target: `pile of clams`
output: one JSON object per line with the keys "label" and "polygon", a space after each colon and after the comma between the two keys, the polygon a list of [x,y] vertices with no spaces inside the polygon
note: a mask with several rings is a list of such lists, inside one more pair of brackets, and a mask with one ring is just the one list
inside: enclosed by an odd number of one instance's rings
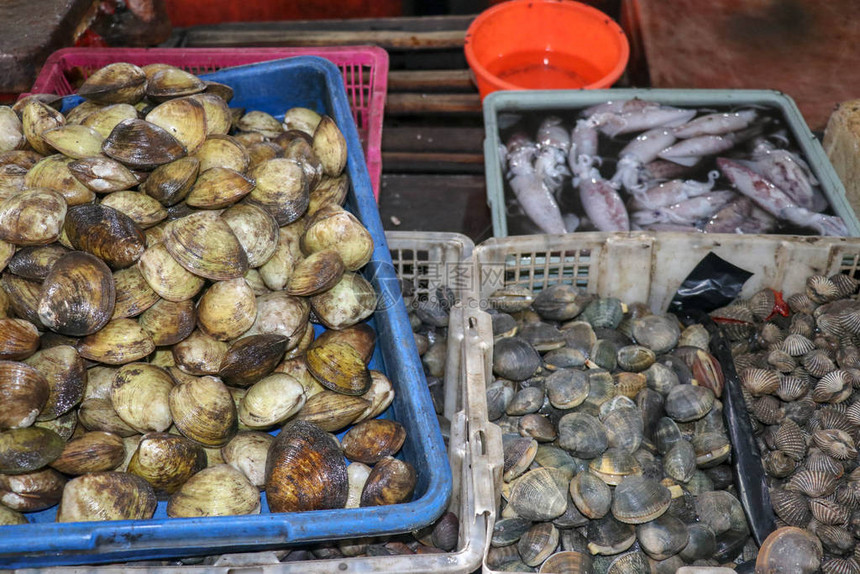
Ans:
{"label": "pile of clams", "polygon": [[860,303],[854,297],[859,283],[849,275],[838,274],[830,277],[815,275],[808,277],[804,291],[790,295],[783,301],[780,293],[767,289],[711,313],[732,341],[733,355],[742,384],[744,397],[769,482],[771,503],[779,526],[794,526],[811,532],[819,547],[820,567],[825,573],[860,573],[860,476],[857,448],[860,440],[860,403],[857,390],[860,386]]}
{"label": "pile of clams", "polygon": [[[376,419],[393,400],[393,386],[383,373],[368,368],[377,338],[365,321],[376,309],[376,293],[360,271],[373,254],[373,238],[356,217],[342,207],[348,191],[346,140],[332,119],[305,108],[287,109],[283,123],[267,113],[228,108],[233,90],[167,65],[136,66],[118,62],[93,73],[77,92],[86,100],[64,115],[52,107],[51,97],[31,96],[0,110],[0,450],[0,516],[4,525],[27,522],[25,514],[58,505],[58,522],[149,518],[161,498],[170,517],[258,513],[265,503],[272,513],[389,504],[411,500],[416,478],[413,466],[395,457],[405,440],[405,430],[397,421]],[[350,428],[340,441],[331,434]]]}
{"label": "pile of clams", "polygon": [[593,296],[568,285],[555,285],[534,294],[517,286],[505,287],[490,296],[495,340],[492,371],[497,379],[487,388],[488,417],[502,428],[504,448],[502,500],[487,559],[488,567],[501,572],[628,573],[673,572],[685,565],[717,566],[746,559],[754,549],[743,509],[733,492],[730,443],[724,428],[720,398],[724,382],[721,366],[709,352],[709,333],[698,323],[683,329],[674,316],[654,314],[643,304],[624,305],[619,299]]}

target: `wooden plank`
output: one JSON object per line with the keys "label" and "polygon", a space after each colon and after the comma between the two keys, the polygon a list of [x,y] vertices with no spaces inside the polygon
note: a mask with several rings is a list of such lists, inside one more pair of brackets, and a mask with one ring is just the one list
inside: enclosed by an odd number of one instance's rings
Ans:
{"label": "wooden plank", "polygon": [[472,81],[470,70],[398,70],[390,71],[388,77],[388,88],[390,92],[407,91],[472,91],[476,89]]}
{"label": "wooden plank", "polygon": [[492,236],[492,227],[489,209],[486,202],[485,182],[483,175],[419,175],[383,174],[379,208],[384,228],[388,230],[445,231],[464,233],[477,243]]}
{"label": "wooden plank", "polygon": [[375,45],[388,49],[428,49],[460,47],[464,44],[465,30],[448,30],[425,32],[386,30],[297,30],[287,31],[280,29],[216,29],[196,28],[189,30],[186,37],[187,45],[196,47],[219,46],[299,46],[318,47],[344,45]]}
{"label": "wooden plank", "polygon": [[476,93],[472,94],[461,94],[411,93],[388,93],[385,114],[396,115],[439,113],[482,113],[480,96]]}
{"label": "wooden plank", "polygon": [[455,153],[448,153],[428,151],[423,153],[419,152],[382,152],[382,161],[387,171],[391,173],[423,173],[484,174],[484,159],[483,154]]}
{"label": "wooden plank", "polygon": [[461,152],[482,153],[485,129],[478,127],[438,126],[390,127],[386,126],[383,130],[382,139],[382,150],[390,152],[396,151],[403,152],[424,152],[432,150],[439,152]]}

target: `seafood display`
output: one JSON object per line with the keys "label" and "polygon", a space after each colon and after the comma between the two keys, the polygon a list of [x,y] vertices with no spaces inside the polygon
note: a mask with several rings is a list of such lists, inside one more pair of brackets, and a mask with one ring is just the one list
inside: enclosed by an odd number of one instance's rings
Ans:
{"label": "seafood display", "polygon": [[490,570],[524,572],[674,572],[683,565],[716,566],[749,560],[756,552],[741,503],[735,495],[730,463],[732,450],[722,417],[723,374],[719,363],[708,351],[710,335],[702,325],[683,327],[673,315],[653,314],[645,304],[625,304],[616,298],[595,296],[561,283],[535,293],[517,286],[502,287],[489,296],[495,341],[492,364],[495,381],[487,387],[488,418],[502,428],[504,457],[501,503],[486,561]]}
{"label": "seafood display", "polygon": [[78,90],[85,101],[64,115],[52,107],[51,97],[31,96],[4,110],[0,181],[0,496],[7,525],[26,521],[26,514],[58,505],[57,522],[151,518],[160,499],[169,517],[196,517],[373,506],[411,501],[417,481],[415,468],[398,457],[406,437],[404,426],[393,420],[377,420],[395,398],[392,382],[371,366],[377,335],[366,321],[376,309],[376,292],[361,272],[374,250],[372,234],[343,206],[348,189],[346,140],[333,119],[305,108],[287,109],[284,123],[265,113],[228,107],[233,91],[166,64],[112,64],[93,73]]}
{"label": "seafood display", "polygon": [[[773,548],[785,548],[790,545],[813,549],[791,571],[802,572],[860,572],[857,520],[860,515],[860,474],[856,449],[860,438],[860,403],[856,399],[860,379],[858,345],[860,305],[855,298],[859,282],[845,273],[830,276],[814,275],[807,278],[805,291],[788,295],[783,304],[781,294],[765,288],[747,300],[737,301],[710,314],[731,339],[736,366],[768,481],[771,502],[780,528],[773,536]],[[764,545],[759,560],[771,568],[779,552],[766,555]]]}
{"label": "seafood display", "polygon": [[848,233],[844,220],[833,214],[814,175],[787,134],[785,122],[776,111],[754,106],[727,109],[691,109],[635,99],[608,102],[588,108],[573,116],[567,111],[537,117],[517,116],[500,134],[504,149],[499,150],[506,187],[506,211],[511,234],[641,230],[722,233],[787,233],[844,236]]}

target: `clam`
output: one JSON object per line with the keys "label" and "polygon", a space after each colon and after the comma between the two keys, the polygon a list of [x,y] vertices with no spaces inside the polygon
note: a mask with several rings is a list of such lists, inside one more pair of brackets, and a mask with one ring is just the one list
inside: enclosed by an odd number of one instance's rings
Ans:
{"label": "clam", "polygon": [[40,342],[38,330],[32,323],[23,319],[9,318],[1,318],[0,323],[0,334],[2,338],[0,342],[0,360],[22,360],[35,353],[39,346]]}
{"label": "clam", "polygon": [[113,407],[109,398],[89,398],[82,401],[78,411],[78,418],[82,426],[86,429],[92,431],[99,430],[116,434],[123,437],[128,437],[137,434],[139,432],[127,424],[119,417]]}
{"label": "clam", "polygon": [[534,567],[540,566],[555,550],[559,543],[559,530],[551,523],[543,522],[531,526],[527,532],[521,537],[517,543],[518,551],[523,561],[528,565]]}
{"label": "clam", "polygon": [[331,178],[324,176],[316,186],[310,189],[309,196],[309,203],[307,213],[311,217],[324,206],[330,204],[339,205],[343,206],[350,188],[349,175],[345,172],[335,178]]}
{"label": "clam", "polygon": [[27,141],[35,151],[43,155],[49,155],[53,153],[53,147],[44,140],[42,134],[47,131],[65,125],[65,119],[61,113],[42,102],[31,100],[24,105],[21,111],[22,129]]}
{"label": "clam", "polygon": [[121,464],[125,457],[125,450],[122,437],[111,433],[100,431],[86,432],[79,437],[71,440],[67,443],[59,457],[49,464],[50,466],[68,475],[81,475],[89,473],[113,470]]}
{"label": "clam", "polygon": [[338,206],[331,204],[321,209],[308,221],[307,228],[301,238],[301,245],[302,251],[308,254],[330,248],[338,251],[347,271],[356,271],[362,267],[370,260],[374,246],[373,239],[367,230],[354,215]]}
{"label": "clam", "polygon": [[540,357],[532,347],[523,340],[515,337],[510,337],[500,340],[495,346],[493,356],[493,371],[497,376],[516,381],[524,380],[532,376],[540,366]]}
{"label": "clam", "polygon": [[538,468],[527,472],[513,482],[509,498],[509,504],[518,516],[529,520],[542,521],[552,520],[562,515],[567,508],[568,503],[567,482],[552,469]]}
{"label": "clam", "polygon": [[629,524],[641,524],[654,520],[666,512],[671,501],[671,494],[668,489],[657,481],[640,476],[628,476],[619,483],[615,490],[611,507],[612,514],[617,520]]}
{"label": "clam", "polygon": [[57,522],[79,522],[109,520],[127,520],[151,518],[156,508],[156,498],[150,485],[143,479],[132,474],[116,472],[98,472],[77,477],[67,482],[57,513]]}
{"label": "clam", "polygon": [[2,106],[0,109],[0,151],[6,151],[19,149],[24,146],[26,142],[21,121],[16,113],[9,106]]}
{"label": "clam", "polygon": [[98,155],[83,158],[68,163],[67,168],[78,181],[96,193],[108,193],[125,190],[138,185],[138,180],[130,170],[117,161]]}
{"label": "clam", "polygon": [[303,256],[300,247],[300,237],[304,230],[304,220],[302,219],[290,225],[279,228],[278,240],[273,254],[259,269],[262,280],[268,288],[274,291],[282,290],[290,277],[295,266]]}
{"label": "clam", "polygon": [[349,395],[361,395],[369,389],[371,384],[370,374],[362,358],[354,348],[344,343],[336,342],[330,342],[324,345],[315,347],[308,350],[306,359],[309,372],[324,386],[330,390]]}
{"label": "clam", "polygon": [[281,134],[284,130],[280,122],[269,114],[259,111],[250,111],[242,116],[237,123],[237,128],[241,131],[257,132],[268,138],[274,138]]}
{"label": "clam", "polygon": [[195,75],[173,66],[168,66],[147,75],[146,90],[146,95],[155,101],[200,93],[206,89],[206,84]]}
{"label": "clam", "polygon": [[240,204],[231,206],[220,215],[228,224],[240,243],[247,255],[249,268],[256,268],[261,266],[271,259],[277,248],[279,233],[279,229],[275,220],[267,211],[251,204]]}
{"label": "clam", "polygon": [[340,330],[329,330],[322,332],[313,342],[311,346],[321,346],[328,342],[342,342],[354,348],[363,359],[365,363],[369,364],[376,345],[376,334],[372,328],[365,323],[359,323],[350,327]]}
{"label": "clam", "polygon": [[154,431],[159,432],[166,431],[173,422],[168,400],[174,385],[173,379],[167,371],[159,367],[145,363],[133,363],[122,366],[117,372],[111,387],[110,400],[120,418],[130,426],[142,433]]}
{"label": "clam", "polygon": [[711,410],[714,402],[714,393],[710,389],[692,385],[677,385],[672,388],[666,396],[665,407],[667,414],[678,422],[688,422],[701,418]]}
{"label": "clam", "polygon": [[696,469],[697,464],[697,459],[696,452],[692,444],[686,440],[680,439],[666,452],[663,458],[663,466],[665,474],[669,477],[679,482],[686,483],[691,480]]}
{"label": "clam", "polygon": [[93,334],[103,328],[113,316],[115,301],[115,285],[110,270],[100,258],[85,252],[70,252],[62,256],[53,266],[43,283],[38,308],[39,317],[43,325],[62,334],[74,336],[84,336]]}
{"label": "clam", "polygon": [[530,437],[521,437],[517,435],[509,434],[503,435],[503,472],[504,470],[503,478],[506,482],[510,482],[524,473],[529,467],[535,459],[538,449],[538,445],[537,441]]}
{"label": "clam", "polygon": [[605,482],[592,473],[585,471],[576,475],[570,482],[570,493],[573,501],[579,511],[590,519],[599,519],[606,515],[610,509],[612,497],[611,491]]}
{"label": "clam", "polygon": [[288,337],[287,350],[295,348],[300,342],[306,331],[313,333],[313,329],[308,326],[310,307],[306,300],[289,295],[282,290],[257,297],[257,316],[253,325],[246,335],[259,334],[276,334]]}
{"label": "clam", "polygon": [[327,432],[337,432],[353,422],[367,410],[371,405],[370,401],[358,396],[341,394],[326,389],[309,397],[302,408],[295,416],[295,420],[302,420],[310,422]]}
{"label": "clam", "polygon": [[305,403],[306,397],[301,383],[291,376],[281,373],[274,373],[253,384],[243,398],[238,409],[238,418],[241,423],[250,428],[268,428],[283,422],[300,410]]}
{"label": "clam", "polygon": [[593,555],[613,555],[628,550],[636,541],[635,527],[631,524],[626,524],[618,521],[610,514],[600,519],[589,522],[587,529],[588,551]]}
{"label": "clam", "polygon": [[51,468],[44,468],[33,472],[18,474],[0,474],[0,502],[11,509],[21,512],[32,512],[46,509],[56,505],[61,499],[66,480],[62,474]]}
{"label": "clam", "polygon": [[19,474],[31,472],[42,468],[57,459],[63,451],[64,441],[54,432],[44,428],[32,427],[16,428],[0,432],[0,474]]}
{"label": "clam", "polygon": [[265,433],[256,431],[241,431],[230,440],[221,450],[224,461],[243,473],[253,485],[262,488],[265,484],[265,471],[268,451],[275,437]]}
{"label": "clam", "polygon": [[54,191],[43,189],[29,189],[0,202],[0,239],[16,245],[43,245],[53,242],[59,237],[66,216],[67,208],[66,202],[61,195]]}
{"label": "clam", "polygon": [[202,171],[186,196],[185,201],[188,206],[206,209],[218,209],[228,207],[239,201],[254,189],[254,180],[233,169],[222,167],[212,167],[204,171]]}
{"label": "clam", "polygon": [[144,120],[136,119],[126,119],[117,124],[105,140],[101,151],[109,157],[116,160],[130,168],[143,170],[152,169],[171,162],[185,156],[187,151],[180,142],[164,129]]}
{"label": "clam", "polygon": [[385,374],[375,370],[370,371],[372,381],[370,389],[362,395],[363,399],[370,401],[370,405],[360,414],[353,421],[354,424],[377,417],[383,413],[390,405],[393,401],[395,393],[391,382]]}
{"label": "clam", "polygon": [[656,353],[663,353],[669,351],[677,345],[680,335],[680,330],[678,326],[677,321],[670,317],[658,315],[648,315],[635,319],[632,323],[632,334],[634,339],[640,344],[652,350]]}
{"label": "clam", "polygon": [[119,365],[139,360],[147,356],[155,350],[155,345],[147,333],[132,319],[123,318],[109,321],[102,329],[93,334],[84,337],[79,343],[78,352],[84,358],[114,365]]}
{"label": "clam", "polygon": [[250,514],[258,514],[262,508],[258,489],[238,470],[227,464],[220,464],[202,470],[189,478],[168,500],[167,513],[169,517],[185,517],[218,516]]}
{"label": "clam", "polygon": [[316,316],[322,324],[331,329],[343,329],[354,325],[370,316],[377,309],[377,294],[370,282],[357,273],[344,272],[340,280],[334,286],[327,290],[311,297],[311,304]]}
{"label": "clam", "polygon": [[559,369],[548,376],[545,382],[546,394],[551,404],[558,409],[570,409],[580,405],[587,397],[590,386],[587,376],[583,371],[571,369]]}
{"label": "clam", "polygon": [[399,451],[406,438],[406,431],[400,423],[385,419],[371,419],[355,425],[345,434],[342,440],[342,447],[344,454],[349,460],[361,462],[372,465],[378,462],[387,456],[393,456]]}
{"label": "clam", "polygon": [[[216,136],[226,134],[230,131],[232,120],[231,114],[226,102],[223,98],[212,93],[198,93],[187,97],[186,99],[194,101],[202,105],[204,111],[206,132],[207,136]],[[243,167],[240,171],[244,171]]]}
{"label": "clam", "polygon": [[234,386],[246,387],[255,383],[273,371],[283,357],[287,344],[287,337],[275,334],[263,334],[244,337],[234,342],[229,348],[223,358],[218,374],[227,383]]}
{"label": "clam", "polygon": [[226,222],[213,212],[198,212],[170,222],[164,228],[164,245],[177,262],[190,272],[205,278],[215,280],[227,280],[241,277],[248,271],[248,262],[246,253]]}
{"label": "clam", "polygon": [[104,138],[108,137],[116,126],[123,121],[128,120],[134,120],[138,119],[138,114],[136,108],[131,105],[123,103],[119,103],[102,107],[90,113],[79,122],[85,126],[94,130]]}
{"label": "clam", "polygon": [[256,299],[250,287],[243,278],[214,282],[202,295],[197,306],[198,323],[202,331],[217,340],[226,341],[239,337],[252,326],[256,316]]}
{"label": "clam", "polygon": [[340,281],[344,271],[344,264],[338,252],[332,249],[327,249],[312,254],[303,260],[299,262],[286,286],[287,292],[292,295],[301,296],[312,296],[330,289]]}
{"label": "clam", "polygon": [[781,572],[794,572],[801,574],[817,572],[820,568],[823,555],[821,544],[817,537],[805,530],[789,526],[778,529],[770,534],[762,545],[756,560],[756,571],[765,574],[775,574]]}
{"label": "clam", "polygon": [[0,429],[23,428],[32,425],[38,415],[43,408],[49,396],[49,384],[43,375],[37,370],[27,364],[14,361],[1,360],[0,365],[0,402],[4,405],[0,415]]}
{"label": "clam", "polygon": [[103,104],[126,103],[133,104],[142,99],[146,91],[147,78],[142,69],[135,65],[129,63],[121,62],[106,65],[92,73],[78,89],[78,95],[92,101]]}
{"label": "clam", "polygon": [[348,489],[346,466],[337,445],[317,426],[306,421],[295,421],[287,424],[273,442],[269,450],[266,466],[266,489],[269,508],[271,512],[286,512],[340,508],[346,504]]}
{"label": "clam", "polygon": [[97,204],[71,206],[67,212],[63,229],[70,243],[74,248],[88,252],[102,259],[106,264],[115,269],[127,267],[133,264],[139,259],[145,248],[145,235],[132,219],[123,213],[109,206]]}
{"label": "clam", "polygon": [[196,310],[193,302],[189,299],[183,301],[175,302],[164,299],[160,299],[140,315],[138,322],[142,329],[149,334],[156,346],[166,346],[175,344],[181,341],[191,334],[196,323]]}
{"label": "clam", "polygon": [[606,433],[609,447],[616,447],[629,452],[635,452],[641,444],[643,439],[644,425],[642,413],[633,402],[625,398],[625,403],[618,401],[623,397],[619,396],[612,400],[615,405],[606,414],[601,416],[601,420],[606,429]]}
{"label": "clam", "polygon": [[25,279],[17,276],[7,271],[0,274],[0,285],[5,296],[4,303],[7,309],[11,311],[15,316],[25,319],[34,324],[37,328],[42,327],[37,310],[41,287],[40,282]]}
{"label": "clam", "polygon": [[566,414],[558,421],[559,446],[570,452],[574,456],[589,459],[598,456],[608,448],[608,439],[605,428],[598,419],[585,413],[575,412]]}
{"label": "clam", "polygon": [[102,200],[101,205],[112,208],[127,216],[142,229],[146,229],[159,223],[167,217],[167,210],[155,199],[142,193],[134,191],[118,191],[105,196]]}
{"label": "clam", "polygon": [[140,186],[140,191],[157,200],[163,205],[168,207],[177,204],[185,199],[197,178],[200,167],[200,161],[195,157],[183,157],[157,167]]}
{"label": "clam", "polygon": [[134,317],[139,315],[157,303],[163,300],[151,288],[137,267],[135,266],[119,270],[113,273],[115,297],[115,303],[111,319],[120,318]]}
{"label": "clam", "polygon": [[268,211],[276,220],[280,226],[286,225],[295,221],[306,212],[309,202],[309,189],[307,179],[301,165],[292,159],[282,158],[274,158],[263,162],[252,169],[248,175],[257,183],[248,197],[248,202],[256,205]]}
{"label": "clam", "polygon": [[169,401],[170,411],[177,429],[185,436],[205,446],[216,447],[225,445],[237,432],[237,416],[236,407],[227,387],[215,377],[203,376],[177,385],[170,392]]}
{"label": "clam", "polygon": [[332,118],[328,116],[323,116],[314,131],[313,140],[313,151],[322,164],[325,174],[331,177],[336,177],[344,170],[347,160],[347,147],[345,138]]}
{"label": "clam", "polygon": [[152,487],[157,494],[173,494],[191,477],[206,467],[206,454],[201,446],[185,437],[166,433],[157,432],[144,434],[128,463],[127,472],[144,478]]}
{"label": "clam", "polygon": [[298,130],[312,137],[322,118],[316,111],[305,107],[292,107],[285,112],[283,122],[284,129],[289,130]]}
{"label": "clam", "polygon": [[228,168],[243,174],[247,169],[249,164],[249,156],[244,147],[234,138],[224,135],[210,135],[193,154],[199,160],[201,173],[211,168],[215,167]]}
{"label": "clam", "polygon": [[190,98],[176,98],[161,103],[146,114],[145,120],[153,125],[160,127],[172,136],[190,153],[197,149],[207,137],[207,128],[205,111],[203,105],[197,100]]}
{"label": "clam", "polygon": [[43,131],[40,136],[45,143],[66,156],[75,159],[81,159],[99,155],[104,138],[94,129],[81,125],[64,125]]}
{"label": "clam", "polygon": [[139,270],[150,287],[163,299],[174,302],[179,302],[191,299],[202,289],[205,283],[205,279],[187,270],[174,259],[164,243],[158,243],[147,248],[140,256],[138,263]]}
{"label": "clam", "polygon": [[360,503],[361,507],[405,503],[411,499],[416,485],[417,477],[414,467],[409,463],[386,455],[374,465],[365,483],[361,496]]}

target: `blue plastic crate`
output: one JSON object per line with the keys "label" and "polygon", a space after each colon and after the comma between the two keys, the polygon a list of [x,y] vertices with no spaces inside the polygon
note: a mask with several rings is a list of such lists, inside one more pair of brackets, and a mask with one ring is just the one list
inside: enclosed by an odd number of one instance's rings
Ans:
{"label": "blue plastic crate", "polygon": [[[0,567],[30,567],[98,563],[243,551],[332,539],[400,533],[424,527],[444,512],[451,495],[452,477],[445,446],[434,411],[372,190],[359,139],[338,67],[323,58],[304,56],[222,70],[202,78],[227,84],[236,91],[230,106],[267,112],[281,119],[287,109],[301,105],[332,116],[344,134],[349,150],[346,168],[352,184],[346,205],[369,230],[375,242],[373,257],[362,272],[379,294],[379,305],[370,323],[377,331],[378,343],[370,366],[386,373],[393,383],[396,398],[383,417],[395,419],[406,427],[407,437],[400,456],[416,468],[418,480],[412,502],[387,506],[292,513],[269,513],[263,492],[263,514],[204,518],[166,518],[166,502],[160,502],[153,520],[70,523],[55,523],[56,508],[27,515],[33,524],[3,527],[0,533]],[[75,95],[64,100],[64,111],[81,101]]]}

